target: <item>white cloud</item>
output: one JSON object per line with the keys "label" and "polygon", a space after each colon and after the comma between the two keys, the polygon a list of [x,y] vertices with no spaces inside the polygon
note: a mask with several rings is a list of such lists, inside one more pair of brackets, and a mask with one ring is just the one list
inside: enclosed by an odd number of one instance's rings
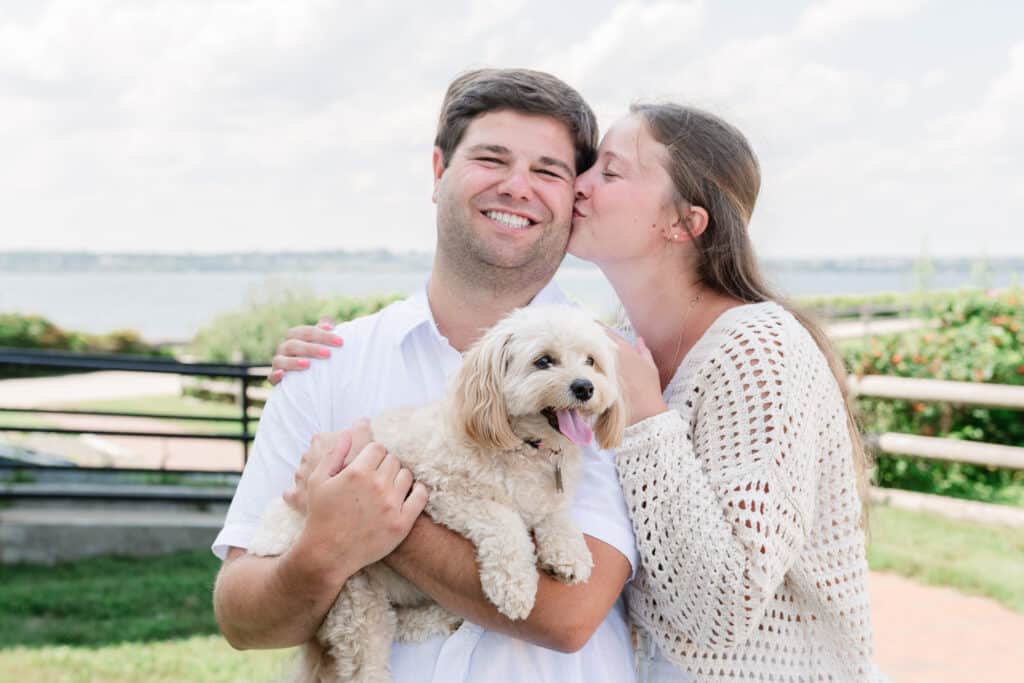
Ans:
{"label": "white cloud", "polygon": [[841,32],[848,32],[865,23],[904,17],[917,11],[924,5],[925,0],[823,0],[808,7],[800,16],[795,33],[802,38],[823,39]]}
{"label": "white cloud", "polygon": [[[968,38],[898,72],[869,60],[878,28],[898,24],[908,45],[923,45],[924,28],[940,9],[915,0],[818,2],[788,16],[774,6],[734,8],[700,1],[553,3],[540,0],[379,4],[308,0],[96,2],[53,1],[0,10],[0,204],[4,205],[4,247],[212,250],[229,248],[286,249],[353,247],[431,248],[433,237],[429,158],[438,105],[451,76],[468,66],[530,66],[553,71],[581,90],[606,126],[636,98],[668,98],[708,107],[738,125],[752,139],[765,171],[761,203],[755,215],[755,234],[766,254],[916,252],[925,231],[935,254],[964,249],[961,226],[969,221],[999,227],[1024,211],[1017,160],[1024,152],[1024,44],[1008,45],[999,67],[964,75],[958,68],[957,50],[971,50]],[[957,96],[965,78],[988,85],[975,98]],[[969,208],[964,193],[989,198]]]}

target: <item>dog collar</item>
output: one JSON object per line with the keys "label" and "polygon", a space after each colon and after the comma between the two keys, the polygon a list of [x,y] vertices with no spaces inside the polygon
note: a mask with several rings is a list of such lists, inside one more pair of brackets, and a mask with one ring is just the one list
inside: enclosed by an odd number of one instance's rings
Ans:
{"label": "dog collar", "polygon": [[[558,457],[554,467],[554,476],[556,489],[560,493],[564,492],[564,487],[562,478],[561,463],[561,451],[560,449],[556,451],[552,451],[554,455]],[[542,445],[542,441],[538,439],[533,440],[529,439],[523,439],[523,442],[535,449],[539,450]]]}

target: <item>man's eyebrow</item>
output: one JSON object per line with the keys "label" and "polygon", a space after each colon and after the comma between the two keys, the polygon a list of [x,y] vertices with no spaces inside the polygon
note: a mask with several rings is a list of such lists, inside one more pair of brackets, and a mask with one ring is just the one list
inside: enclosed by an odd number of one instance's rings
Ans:
{"label": "man's eyebrow", "polygon": [[506,155],[510,154],[510,150],[506,147],[500,145],[488,144],[478,144],[471,147],[467,150],[468,153],[487,152]]}
{"label": "man's eyebrow", "polygon": [[543,156],[539,159],[541,163],[548,166],[555,166],[564,170],[569,176],[571,178],[575,177],[575,171],[564,162],[558,159],[550,157]]}

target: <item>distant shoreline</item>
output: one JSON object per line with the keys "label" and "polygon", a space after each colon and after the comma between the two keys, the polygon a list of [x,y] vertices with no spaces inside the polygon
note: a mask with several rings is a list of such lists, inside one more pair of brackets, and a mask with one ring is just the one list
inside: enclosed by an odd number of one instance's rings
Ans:
{"label": "distant shoreline", "polygon": [[[189,273],[262,273],[267,274],[305,272],[375,272],[429,270],[433,260],[433,252],[401,252],[380,249],[359,251],[259,252],[230,252],[206,254],[180,253],[132,253],[69,251],[0,251],[0,273]],[[993,258],[856,257],[852,258],[764,259],[765,270],[777,272],[905,272],[923,268],[931,271],[970,273],[975,271],[1024,273],[1024,256]],[[562,268],[594,269],[593,265],[568,256]]]}

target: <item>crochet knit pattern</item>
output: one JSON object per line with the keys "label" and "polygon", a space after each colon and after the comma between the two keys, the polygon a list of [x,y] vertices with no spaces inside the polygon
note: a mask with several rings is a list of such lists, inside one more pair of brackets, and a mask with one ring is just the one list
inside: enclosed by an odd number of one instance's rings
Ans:
{"label": "crochet knit pattern", "polygon": [[720,316],[685,358],[665,393],[669,411],[632,425],[615,457],[634,525],[642,566],[626,593],[633,622],[650,633],[667,658],[701,681],[857,681],[874,679],[864,534],[844,402],[826,359],[806,329],[779,305],[768,302],[734,307]]}

